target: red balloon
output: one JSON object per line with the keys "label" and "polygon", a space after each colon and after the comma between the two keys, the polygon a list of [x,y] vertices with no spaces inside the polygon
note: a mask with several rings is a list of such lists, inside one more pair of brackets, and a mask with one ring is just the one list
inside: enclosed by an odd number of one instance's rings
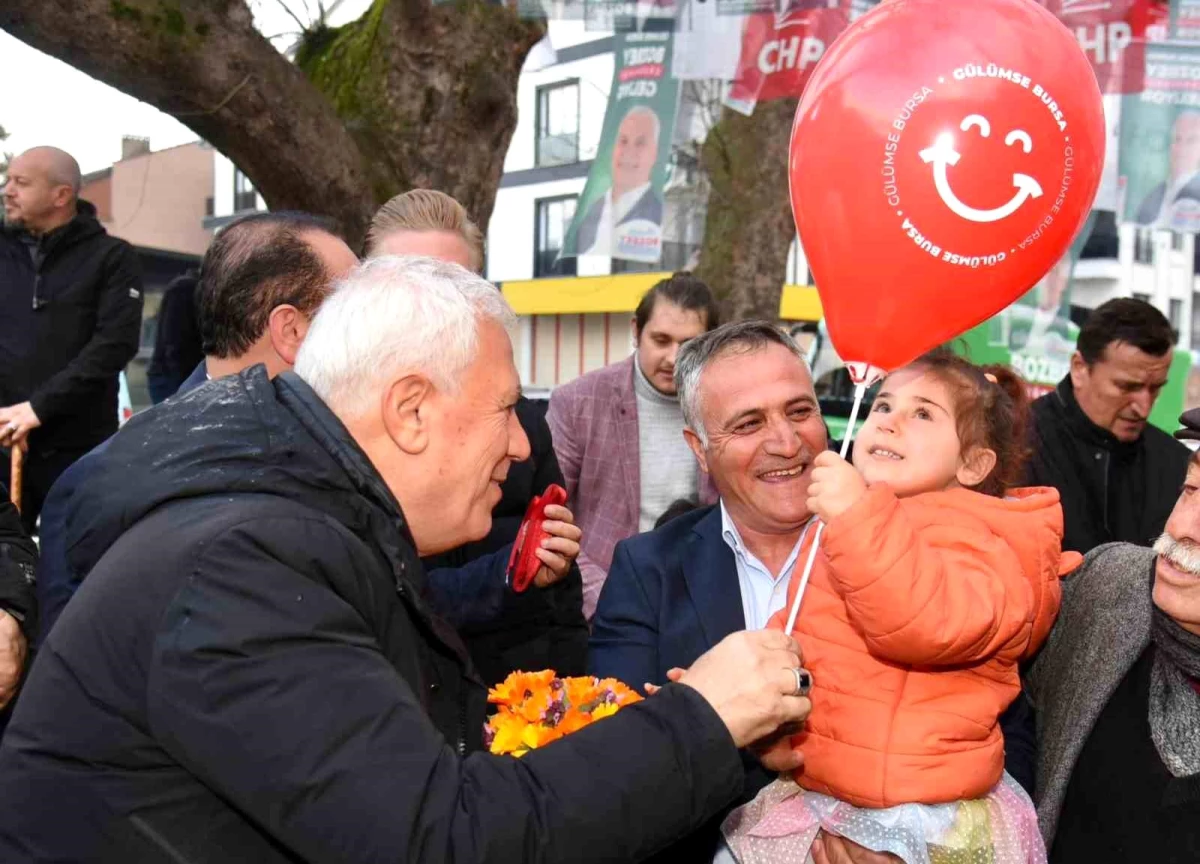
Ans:
{"label": "red balloon", "polygon": [[789,173],[793,214],[822,302],[829,332],[838,354],[846,361],[892,370],[990,317],[1028,291],[1063,256],[1091,209],[1104,162],[1105,130],[1102,101],[1092,70],[1076,39],[1050,12],[1028,0],[888,0],[845,30],[817,66],[798,107],[791,138]]}

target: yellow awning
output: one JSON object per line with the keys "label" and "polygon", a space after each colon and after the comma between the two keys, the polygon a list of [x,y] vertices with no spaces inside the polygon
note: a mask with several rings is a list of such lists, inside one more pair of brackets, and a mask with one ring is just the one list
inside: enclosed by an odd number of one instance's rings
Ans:
{"label": "yellow awning", "polygon": [[[588,277],[567,277],[509,281],[501,283],[502,292],[514,311],[521,315],[583,314],[612,312],[625,313],[634,311],[640,299],[654,284],[670,275],[666,272],[618,274]],[[816,321],[821,318],[822,308],[816,289],[811,286],[790,284],[783,287],[779,313],[780,319],[794,321]]]}

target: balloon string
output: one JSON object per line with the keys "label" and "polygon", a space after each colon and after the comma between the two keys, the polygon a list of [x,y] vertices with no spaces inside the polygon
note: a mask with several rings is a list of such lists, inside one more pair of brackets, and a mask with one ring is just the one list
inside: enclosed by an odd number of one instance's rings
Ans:
{"label": "balloon string", "polygon": [[[806,591],[825,524],[819,520],[797,592],[791,608],[785,629],[787,636],[792,634],[803,597]],[[868,386],[867,383],[857,383],[855,387],[854,399],[845,436],[839,455],[845,460],[855,429],[855,425],[864,395]]]}

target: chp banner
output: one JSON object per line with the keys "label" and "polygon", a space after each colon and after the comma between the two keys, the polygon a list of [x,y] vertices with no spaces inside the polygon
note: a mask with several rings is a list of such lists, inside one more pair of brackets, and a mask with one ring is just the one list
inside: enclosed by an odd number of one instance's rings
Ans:
{"label": "chp banner", "polygon": [[668,176],[671,146],[680,93],[680,82],[670,75],[673,36],[672,32],[620,33],[616,37],[614,75],[597,154],[563,245],[561,256],[604,255],[623,260],[657,264],[662,253],[663,192]]}
{"label": "chp banner", "polygon": [[800,96],[815,66],[830,45],[849,24],[878,4],[878,0],[785,0],[781,11],[745,15],[742,25],[741,50],[735,74],[725,101],[727,106],[746,115],[751,115],[757,102]]}
{"label": "chp banner", "polygon": [[1139,94],[1123,96],[1120,117],[1119,184],[1123,191],[1123,220],[1181,233],[1200,233],[1200,46],[1179,42],[1161,42],[1147,44],[1144,63],[1145,89]]}
{"label": "chp banner", "polygon": [[1074,34],[1081,48],[1091,64],[1102,93],[1137,93],[1143,88],[1144,53],[1147,43],[1165,38],[1171,3],[1166,0],[1038,0]]}

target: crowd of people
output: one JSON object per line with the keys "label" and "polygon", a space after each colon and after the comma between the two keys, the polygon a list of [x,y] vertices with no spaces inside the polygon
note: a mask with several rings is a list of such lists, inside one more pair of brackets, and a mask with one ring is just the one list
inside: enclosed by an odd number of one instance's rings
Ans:
{"label": "crowd of people", "polygon": [[[1176,342],[1165,316],[1137,299],[1105,302],[1083,324],[1068,378],[1031,405],[1017,376],[938,349],[883,381],[846,460],[835,454],[802,350],[774,321],[720,322],[714,291],[690,273],[666,277],[643,297],[631,320],[632,355],[553,390],[547,407],[522,395],[510,337],[516,317],[482,274],[483,236],[458,202],[433,190],[402,193],[374,215],[361,261],[329,221],[305,213],[275,212],[241,217],[217,233],[196,273],[178,279],[159,324],[194,329],[195,350],[164,350],[151,375],[157,403],[117,430],[116,377],[137,351],[143,294],[134,252],[99,226],[69,154],[39,147],[11,161],[0,246],[0,441],[23,473],[0,526],[0,859],[6,862],[785,861],[855,864],[895,861],[1197,861],[1200,846],[1200,459],[1181,440],[1200,440],[1200,409],[1186,413],[1174,438],[1148,423]],[[518,759],[486,752],[487,688],[517,669],[619,679],[648,698]],[[505,575],[528,503],[554,483],[568,490],[567,505],[549,507],[534,586],[514,592]],[[788,612],[803,589],[799,618],[789,633]]]}

